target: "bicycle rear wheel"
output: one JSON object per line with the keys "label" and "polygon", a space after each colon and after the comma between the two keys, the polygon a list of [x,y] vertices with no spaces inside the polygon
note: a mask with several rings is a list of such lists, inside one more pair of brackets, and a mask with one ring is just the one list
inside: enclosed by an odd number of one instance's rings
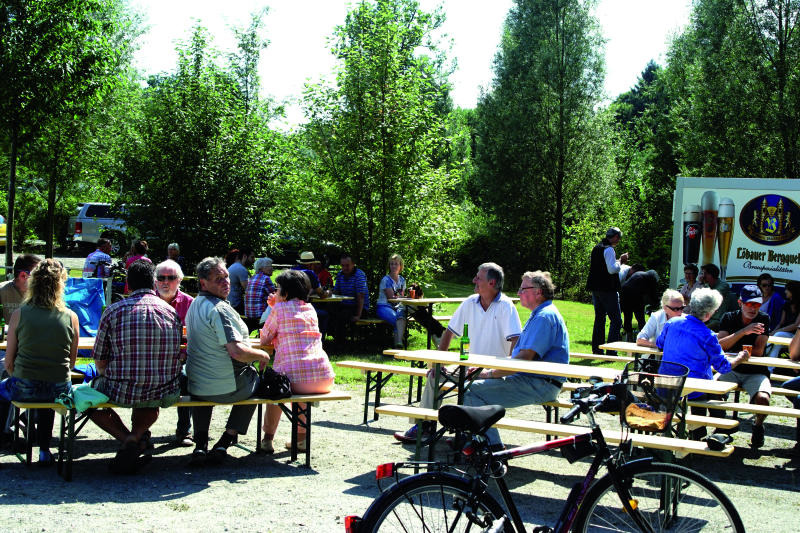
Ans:
{"label": "bicycle rear wheel", "polygon": [[609,475],[604,476],[589,490],[576,518],[574,531],[589,532],[648,531],[639,527],[633,517],[623,508],[621,497],[629,498],[639,517],[654,532],[670,531],[691,532],[745,532],[742,521],[732,502],[715,484],[697,472],[678,465],[654,463],[625,467],[621,473],[626,496],[618,494]]}
{"label": "bicycle rear wheel", "polygon": [[[412,476],[403,480],[378,497],[363,516],[358,532],[379,532],[384,533],[421,531],[434,533],[439,532],[478,532],[485,531],[495,525],[497,520],[505,515],[503,508],[489,493],[482,493],[474,504],[470,505],[470,483],[463,478],[445,473],[430,472]],[[511,533],[515,531],[509,518],[504,527],[497,530]]]}

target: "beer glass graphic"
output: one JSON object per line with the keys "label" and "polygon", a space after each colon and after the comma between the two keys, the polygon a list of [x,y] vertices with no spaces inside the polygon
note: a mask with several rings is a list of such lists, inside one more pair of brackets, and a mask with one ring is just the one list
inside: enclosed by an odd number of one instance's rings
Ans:
{"label": "beer glass graphic", "polygon": [[722,281],[726,279],[726,273],[734,228],[735,206],[732,199],[724,197],[720,199],[718,210],[718,235],[717,239],[718,241],[719,263]]}
{"label": "beer glass graphic", "polygon": [[718,226],[718,217],[719,195],[714,191],[705,191],[701,199],[701,204],[703,224],[702,249],[702,262],[700,266],[714,262],[714,256]]}
{"label": "beer glass graphic", "polygon": [[683,213],[683,261],[684,265],[698,263],[700,250],[702,230],[702,218],[700,205],[694,204],[687,205]]}

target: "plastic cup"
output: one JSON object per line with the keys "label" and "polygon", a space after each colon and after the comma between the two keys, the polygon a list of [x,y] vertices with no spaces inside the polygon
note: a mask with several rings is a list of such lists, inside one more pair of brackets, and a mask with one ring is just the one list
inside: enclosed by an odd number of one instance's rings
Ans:
{"label": "plastic cup", "polygon": [[412,300],[413,299],[416,297],[414,289],[409,289],[409,296]]}
{"label": "plastic cup", "polygon": [[748,356],[751,356],[752,354],[752,350],[753,346],[751,345],[743,345],[742,348],[746,353],[747,351]]}

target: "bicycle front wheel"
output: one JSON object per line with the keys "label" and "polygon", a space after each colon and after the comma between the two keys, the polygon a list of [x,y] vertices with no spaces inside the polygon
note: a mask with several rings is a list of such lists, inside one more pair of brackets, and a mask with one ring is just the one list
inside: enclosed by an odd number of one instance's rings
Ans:
{"label": "bicycle front wheel", "polygon": [[[620,474],[623,494],[617,492],[610,475],[604,476],[590,489],[576,519],[574,531],[583,532],[628,532],[651,531],[656,533],[666,531],[695,532],[744,532],[745,530],[739,515],[729,498],[712,482],[697,472],[678,465],[658,463],[622,467]],[[629,514],[621,503],[623,498],[628,499],[635,513]]]}
{"label": "bicycle front wheel", "polygon": [[[400,532],[481,532],[497,526],[498,520],[505,516],[502,506],[490,494],[483,492],[472,502],[469,481],[451,474],[432,472],[412,476],[403,480],[378,497],[363,516],[358,532],[379,532],[383,533]],[[496,531],[515,532],[510,519],[506,519],[506,524]]]}

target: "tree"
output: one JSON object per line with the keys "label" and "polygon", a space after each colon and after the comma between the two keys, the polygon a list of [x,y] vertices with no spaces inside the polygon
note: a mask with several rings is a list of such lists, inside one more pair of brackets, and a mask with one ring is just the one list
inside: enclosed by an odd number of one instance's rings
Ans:
{"label": "tree", "polygon": [[14,215],[16,191],[16,170],[20,149],[33,139],[41,127],[50,120],[68,113],[80,114],[91,108],[94,98],[108,90],[127,51],[127,43],[119,37],[125,33],[120,27],[127,23],[116,0],[5,0],[0,6],[0,83],[0,122],[7,133],[9,171],[6,264],[10,264],[14,237]]}
{"label": "tree", "polygon": [[500,50],[495,60],[495,77],[489,92],[481,97],[477,110],[477,174],[474,186],[475,198],[496,220],[495,233],[513,238],[515,245],[505,259],[513,271],[525,270],[534,265],[553,270],[562,283],[577,283],[574,267],[566,268],[563,252],[565,235],[569,227],[594,214],[610,173],[610,137],[606,115],[594,112],[601,97],[603,76],[602,45],[597,22],[589,13],[595,2],[578,0],[518,0],[506,19]]}
{"label": "tree", "polygon": [[182,252],[190,258],[223,254],[232,246],[250,245],[257,248],[262,242],[262,224],[274,199],[269,193],[269,187],[276,177],[272,160],[275,135],[267,128],[271,116],[257,98],[258,88],[251,83],[245,88],[234,69],[217,66],[214,50],[209,46],[206,30],[196,27],[187,45],[179,48],[179,60],[175,74],[151,78],[137,109],[132,111],[133,127],[125,132],[126,141],[121,144],[120,164],[114,183],[122,192],[120,200],[128,204],[129,220],[142,236],[160,245],[180,241]]}
{"label": "tree", "polygon": [[800,6],[799,0],[703,0],[695,2],[690,25],[669,49],[667,79],[674,104],[671,111],[671,119],[678,133],[677,154],[682,171],[688,175],[776,177],[796,178],[800,176],[800,53],[800,35],[796,32]]}
{"label": "tree", "polygon": [[310,122],[304,134],[312,151],[308,160],[314,165],[317,181],[313,209],[323,211],[318,218],[320,229],[351,250],[367,272],[383,272],[390,253],[396,251],[414,259],[419,273],[429,275],[436,265],[429,261],[442,233],[441,221],[448,213],[444,193],[449,186],[449,175],[442,159],[444,132],[443,116],[448,106],[444,59],[431,35],[443,22],[440,12],[428,13],[419,10],[417,2],[410,0],[361,1],[347,15],[345,23],[336,29],[332,52],[340,62],[335,86],[311,86],[304,97]]}

